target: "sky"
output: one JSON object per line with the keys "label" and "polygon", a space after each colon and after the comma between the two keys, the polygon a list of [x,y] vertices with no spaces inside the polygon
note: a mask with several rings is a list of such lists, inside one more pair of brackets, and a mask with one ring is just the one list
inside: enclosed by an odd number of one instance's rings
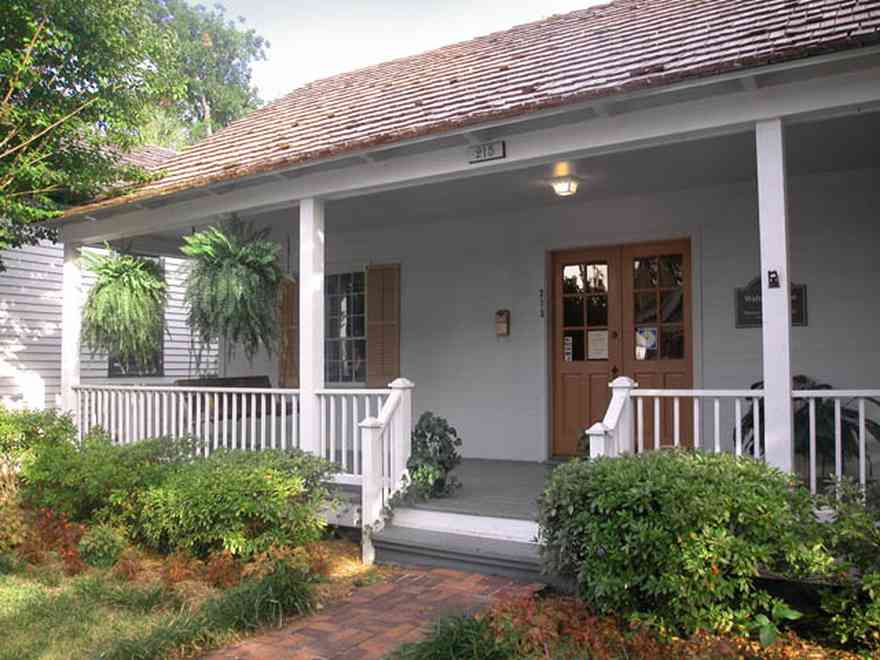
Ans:
{"label": "sky", "polygon": [[[267,61],[254,63],[254,81],[263,100],[270,101],[309,81],[465,40],[549,16],[600,4],[598,0],[417,0],[219,0],[226,8],[228,17],[245,17],[245,26],[253,28],[270,42]],[[202,0],[206,6],[214,2]]]}

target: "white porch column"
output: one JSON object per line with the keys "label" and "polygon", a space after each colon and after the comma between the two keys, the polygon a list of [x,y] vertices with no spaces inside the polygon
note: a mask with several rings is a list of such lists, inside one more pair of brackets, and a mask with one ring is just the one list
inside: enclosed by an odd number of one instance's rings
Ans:
{"label": "white porch column", "polygon": [[300,218],[299,222],[300,336],[300,440],[302,449],[316,453],[320,451],[320,407],[316,392],[324,387],[324,288],[325,254],[324,201],[313,198],[307,198],[299,201]]}
{"label": "white porch column", "polygon": [[61,362],[61,410],[73,412],[78,416],[76,397],[73,387],[80,384],[80,354],[81,302],[81,271],[79,253],[80,246],[65,242],[64,250],[62,298],[62,325],[61,329],[62,339]]}
{"label": "white porch column", "polygon": [[790,289],[784,134],[781,118],[756,123],[756,140],[763,321],[762,332],[763,361],[765,458],[769,464],[788,472],[793,471],[793,422],[791,356],[791,298]]}

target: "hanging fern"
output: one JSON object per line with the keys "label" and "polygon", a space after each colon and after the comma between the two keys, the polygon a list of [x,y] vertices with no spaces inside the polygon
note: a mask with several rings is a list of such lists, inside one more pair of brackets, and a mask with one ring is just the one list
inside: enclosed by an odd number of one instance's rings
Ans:
{"label": "hanging fern", "polygon": [[184,238],[186,245],[180,250],[192,260],[186,287],[185,300],[189,307],[189,324],[193,332],[197,359],[201,358],[199,348],[221,341],[225,343],[228,356],[232,357],[237,346],[242,348],[247,358],[251,361],[261,347],[272,353],[276,350],[279,334],[278,302],[279,286],[282,274],[277,262],[279,244],[267,239],[268,230],[254,231],[252,227],[234,217],[219,227],[212,227]]}
{"label": "hanging fern", "polygon": [[92,353],[105,352],[117,359],[124,369],[131,364],[140,369],[149,369],[162,346],[164,325],[164,314],[167,292],[161,265],[156,260],[118,253],[107,247],[107,254],[83,251],[82,256],[85,267],[96,275],[96,280],[84,303],[81,341]]}

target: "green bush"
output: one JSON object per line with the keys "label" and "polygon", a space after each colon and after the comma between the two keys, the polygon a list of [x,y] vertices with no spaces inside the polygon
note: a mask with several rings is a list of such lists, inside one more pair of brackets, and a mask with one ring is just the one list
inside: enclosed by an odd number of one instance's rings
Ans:
{"label": "green bush", "polygon": [[321,512],[330,495],[325,483],[336,469],[331,463],[302,452],[265,451],[256,453],[242,452],[220,452],[192,463],[171,475],[164,483],[151,487],[142,497],[141,528],[147,542],[161,551],[179,550],[202,556],[214,550],[227,550],[239,557],[248,558],[274,545],[299,545],[318,540],[325,525]]}
{"label": "green bush", "polygon": [[10,410],[0,405],[0,458],[16,463],[20,462],[25,455],[37,445],[50,444],[48,445],[73,443],[76,436],[76,429],[70,416],[53,410]]}
{"label": "green bush", "polygon": [[458,450],[462,445],[462,440],[458,437],[456,429],[449,424],[447,420],[425,411],[420,417],[412,435],[412,449],[408,466],[414,494],[420,497],[442,497],[451,495],[460,485],[457,479],[449,474],[461,461],[461,456]]}
{"label": "green bush", "polygon": [[822,571],[830,559],[823,549],[810,495],[793,478],[752,459],[695,452],[659,451],[639,455],[566,463],[553,472],[540,502],[539,515],[542,556],[548,571],[577,578],[580,595],[600,613],[640,614],[673,631],[724,630],[753,626],[756,615],[791,611],[752,582],[761,570],[790,574]]}
{"label": "green bush", "polygon": [[81,557],[85,563],[91,566],[103,568],[108,568],[114,565],[125,547],[126,543],[125,538],[115,529],[108,525],[97,525],[86,531],[77,546]]}
{"label": "green bush", "polygon": [[22,498],[33,508],[48,508],[64,513],[73,521],[92,522],[100,518],[123,524],[131,524],[139,509],[138,493],[163,481],[168,474],[192,459],[199,444],[190,439],[152,439],[125,445],[113,445],[108,437],[101,433],[93,433],[86,438],[81,449],[69,443],[45,444],[22,468]]}
{"label": "green bush", "polygon": [[467,616],[453,616],[441,620],[434,624],[426,639],[416,642],[405,644],[389,656],[393,660],[506,660],[517,657],[514,645],[503,638],[497,638],[487,619]]}

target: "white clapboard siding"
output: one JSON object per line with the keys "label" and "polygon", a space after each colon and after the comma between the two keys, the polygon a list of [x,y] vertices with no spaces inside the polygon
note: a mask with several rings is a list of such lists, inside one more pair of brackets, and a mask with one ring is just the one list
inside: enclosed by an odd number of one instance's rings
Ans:
{"label": "white clapboard siding", "polygon": [[[63,249],[60,244],[43,243],[39,245],[4,251],[1,255],[8,270],[0,274],[0,401],[22,401],[32,406],[56,406],[60,397],[62,285]],[[164,258],[166,278],[169,288],[164,349],[164,376],[160,378],[108,378],[108,361],[105,355],[92,355],[84,349],[81,359],[81,379],[84,384],[103,382],[118,384],[137,382],[168,384],[177,379],[191,377],[200,373],[216,373],[218,356],[215,346],[204,352],[201,368],[197,371],[190,345],[190,332],[186,322],[187,314],[183,301],[183,286],[186,274],[186,261],[181,259]],[[83,271],[84,296],[95,279],[90,272]]]}

